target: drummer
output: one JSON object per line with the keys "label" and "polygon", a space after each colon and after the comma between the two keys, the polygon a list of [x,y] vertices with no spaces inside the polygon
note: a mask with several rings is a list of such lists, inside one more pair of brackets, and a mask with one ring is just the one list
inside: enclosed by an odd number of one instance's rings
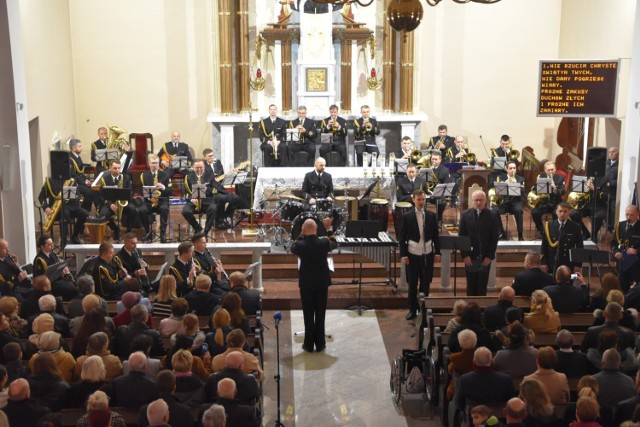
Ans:
{"label": "drummer", "polygon": [[399,177],[396,182],[396,196],[397,202],[408,202],[412,203],[412,196],[415,190],[421,189],[426,192],[426,179],[417,176],[417,166],[413,164],[408,164],[407,169],[406,176]]}
{"label": "drummer", "polygon": [[313,208],[320,210],[316,205],[325,201],[329,202],[329,205],[332,205],[334,195],[333,192],[333,184],[331,175],[324,171],[326,164],[325,158],[319,157],[315,160],[314,167],[314,171],[308,172],[305,176],[302,186],[302,196],[306,201],[305,210],[310,210]]}

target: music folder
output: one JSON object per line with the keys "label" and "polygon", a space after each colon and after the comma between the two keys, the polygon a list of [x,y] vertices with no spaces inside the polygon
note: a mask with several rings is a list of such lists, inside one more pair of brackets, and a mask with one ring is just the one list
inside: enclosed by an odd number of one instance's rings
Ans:
{"label": "music folder", "polygon": [[491,165],[492,169],[497,170],[504,170],[506,163],[507,158],[505,157],[493,157],[491,163]]}
{"label": "music folder", "polygon": [[287,139],[288,141],[293,142],[299,142],[299,133],[298,129],[294,128],[292,129],[286,129]]}
{"label": "music folder", "polygon": [[52,283],[62,277],[62,272],[69,262],[68,260],[65,260],[48,266],[45,273],[49,279]]}
{"label": "music folder", "polygon": [[131,188],[120,188],[113,186],[106,186],[101,188],[100,193],[104,199],[110,201],[125,200],[129,200],[131,195]]}
{"label": "music folder", "polygon": [[383,230],[381,230],[381,225],[379,221],[353,220],[348,220],[346,226],[345,237],[358,238],[378,238],[379,232]]}
{"label": "music folder", "polygon": [[585,176],[572,176],[571,187],[571,191],[574,192],[584,193],[589,191],[589,189],[587,185],[587,177]]}
{"label": "music folder", "polygon": [[251,281],[253,278],[257,269],[260,265],[260,261],[258,261],[248,266],[244,273],[246,281]]}
{"label": "music folder", "polygon": [[333,136],[333,134],[331,133],[321,133],[320,144],[327,144],[331,143]]}

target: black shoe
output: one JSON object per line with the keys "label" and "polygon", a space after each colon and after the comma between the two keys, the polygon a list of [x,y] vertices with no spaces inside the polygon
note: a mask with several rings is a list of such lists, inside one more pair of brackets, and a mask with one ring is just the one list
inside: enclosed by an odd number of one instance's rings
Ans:
{"label": "black shoe", "polygon": [[591,236],[591,233],[587,231],[587,232],[583,234],[583,240],[590,240]]}
{"label": "black shoe", "polygon": [[519,234],[518,237],[518,241],[524,241],[523,235],[521,234]]}
{"label": "black shoe", "polygon": [[219,221],[217,222],[216,223],[216,228],[220,230],[225,230],[229,228],[229,226],[227,222],[225,221]]}
{"label": "black shoe", "polygon": [[322,352],[326,349],[326,345],[322,345],[324,346],[316,346],[316,350],[314,351],[318,352]]}
{"label": "black shoe", "polygon": [[314,351],[313,348],[309,348],[304,345],[302,345],[302,349],[307,352],[312,352]]}
{"label": "black shoe", "polygon": [[72,236],[71,241],[70,239],[71,243],[76,244],[80,244],[84,243],[77,237],[79,236]]}
{"label": "black shoe", "polygon": [[499,235],[499,240],[506,240],[506,236],[507,237],[505,232],[501,232]]}
{"label": "black shoe", "polygon": [[115,229],[113,235],[113,239],[117,241],[120,240],[120,231],[119,229]]}
{"label": "black shoe", "polygon": [[201,226],[197,226],[199,227],[194,228],[194,234],[198,234],[203,232],[203,228]]}
{"label": "black shoe", "polygon": [[163,243],[167,243],[167,242],[166,238],[163,233],[160,237],[160,242]]}
{"label": "black shoe", "polygon": [[142,237],[142,241],[151,241],[152,239],[152,233],[153,232],[149,231]]}
{"label": "black shoe", "polygon": [[412,320],[417,318],[417,316],[416,312],[412,311],[409,311],[405,317],[406,320]]}

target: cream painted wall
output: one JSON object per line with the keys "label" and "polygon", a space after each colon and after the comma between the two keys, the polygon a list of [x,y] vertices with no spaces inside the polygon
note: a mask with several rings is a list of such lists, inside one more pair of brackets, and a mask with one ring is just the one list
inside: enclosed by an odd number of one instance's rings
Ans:
{"label": "cream painted wall", "polygon": [[183,140],[193,147],[197,156],[201,155],[202,149],[211,146],[211,131],[206,119],[212,105],[212,0],[184,0],[178,1],[138,0],[134,2],[125,0],[70,0],[69,7],[73,48],[73,59],[79,136],[86,142],[95,141],[98,127],[108,124],[118,125],[130,132],[150,132],[154,135],[156,153],[174,129],[180,131]]}

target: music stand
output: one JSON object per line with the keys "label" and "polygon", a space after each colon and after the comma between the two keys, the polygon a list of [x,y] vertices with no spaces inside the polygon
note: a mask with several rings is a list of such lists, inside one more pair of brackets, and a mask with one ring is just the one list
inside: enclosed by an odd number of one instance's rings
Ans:
{"label": "music stand", "polygon": [[250,283],[253,279],[257,270],[261,263],[260,261],[253,263],[248,266],[244,273],[246,281]]}
{"label": "music stand", "polygon": [[85,274],[92,275],[93,270],[94,266],[98,260],[100,258],[97,256],[93,256],[85,260],[77,274],[78,279],[81,276]]}
{"label": "music stand", "polygon": [[287,140],[294,143],[298,143],[300,142],[299,133],[298,129],[294,128],[289,128],[287,129],[286,130]]}
{"label": "music stand", "polygon": [[493,157],[491,161],[491,165],[492,169],[497,170],[504,171],[507,159],[506,157]]}
{"label": "music stand", "polygon": [[320,136],[320,144],[328,144],[332,143],[333,139],[333,133],[331,132],[327,133],[321,133]]}
{"label": "music stand", "polygon": [[362,312],[372,308],[368,306],[362,305],[361,300],[363,263],[364,243],[364,239],[366,239],[378,237],[380,231],[382,231],[381,225],[379,221],[352,221],[347,222],[345,237],[354,237],[359,239],[360,245],[360,260],[359,269],[358,290],[358,296],[356,305],[347,307],[347,310],[357,310],[358,316],[362,316]]}
{"label": "music stand", "polygon": [[571,192],[574,192],[585,193],[589,191],[587,184],[587,177],[585,176],[572,176],[571,187]]}
{"label": "music stand", "polygon": [[536,182],[536,190],[537,194],[551,194],[552,192],[551,183],[549,178],[538,178]]}
{"label": "music stand", "polygon": [[172,158],[171,163],[171,167],[174,169],[181,170],[189,166],[187,156],[177,156],[177,155]]}
{"label": "music stand", "polygon": [[[151,206],[151,199],[155,198],[160,199],[161,197],[162,196],[154,197],[154,193],[156,192],[156,187],[154,186],[143,186],[142,189],[142,195],[144,199],[148,199],[151,209],[153,209]],[[151,240],[152,242],[155,238],[155,236],[157,236],[155,232],[153,232]],[[152,217],[153,213],[153,212],[150,211],[149,213]],[[159,220],[162,221],[162,219]]]}
{"label": "music stand", "polygon": [[[436,185],[433,190],[431,196],[432,199],[436,199],[436,206],[444,202],[444,198],[452,196],[455,183],[442,183]],[[440,228],[442,228],[442,222],[441,218],[437,217],[438,211],[436,207],[436,214],[437,220],[440,224]]]}
{"label": "music stand", "polygon": [[159,284],[164,272],[168,265],[168,262],[164,262],[161,266],[156,276],[153,281],[150,282],[151,289],[157,291],[159,288]]}
{"label": "music stand", "polygon": [[66,243],[66,234],[65,219],[64,210],[65,202],[78,199],[77,186],[67,186],[62,188],[61,197],[60,223],[62,232],[61,233],[61,246],[63,250],[63,256],[65,251]]}
{"label": "music stand", "polygon": [[409,163],[409,159],[396,159],[395,162],[395,174],[404,174],[406,175],[407,168]]}
{"label": "music stand", "polygon": [[440,249],[446,249],[451,250],[454,254],[454,296],[457,296],[457,251],[471,251],[471,242],[469,236],[447,236],[441,235],[439,237]]}
{"label": "music stand", "polygon": [[[206,194],[207,188],[207,183],[203,184],[196,184],[192,185],[191,199],[195,199],[199,202],[200,208],[198,214],[198,223],[200,224],[203,213],[204,206],[202,201],[207,198]],[[207,238],[209,236],[204,236]]]}
{"label": "music stand", "polygon": [[62,277],[62,272],[67,266],[69,262],[68,260],[64,260],[48,266],[45,273],[49,279],[52,284],[54,282]]}
{"label": "music stand", "polygon": [[[590,267],[589,268],[587,288],[588,290],[590,289],[591,273],[594,263],[598,266],[603,265],[609,265],[610,261],[610,253],[606,251],[598,250],[593,250],[582,248],[574,248],[570,250],[570,262],[588,262]],[[598,276],[601,282],[601,277],[598,268]]]}

